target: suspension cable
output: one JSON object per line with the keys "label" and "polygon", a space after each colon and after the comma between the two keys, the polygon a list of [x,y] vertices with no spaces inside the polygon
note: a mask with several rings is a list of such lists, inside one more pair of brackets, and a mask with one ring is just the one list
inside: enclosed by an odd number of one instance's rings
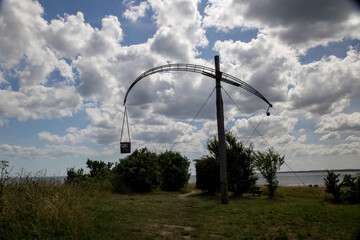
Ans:
{"label": "suspension cable", "polygon": [[215,86],[214,88],[204,103],[201,107],[199,111],[197,112],[195,116],[192,120],[188,125],[181,135],[176,141],[171,148],[170,151],[172,151],[172,150],[179,141],[184,135],[188,129],[192,124],[197,117],[198,115],[202,110],[207,103],[210,98],[214,92],[216,88]]}
{"label": "suspension cable", "polygon": [[120,143],[122,140],[124,128],[124,124],[126,120],[128,133],[129,142],[131,142],[130,132],[129,125],[127,110],[126,104],[125,106],[124,104],[125,109],[124,110],[124,115],[123,120],[121,133],[120,138]]}
{"label": "suspension cable", "polygon": [[[271,146],[261,133],[257,130],[257,128],[258,127],[262,120],[261,120],[257,126],[257,127],[254,126],[252,122],[250,120],[240,108],[235,102],[224,88],[222,88],[229,98],[238,109],[248,121],[254,129],[254,133],[256,131],[263,139],[267,144],[271,147]],[[247,142],[249,141],[253,134],[252,134],[250,138],[249,138]]]}
{"label": "suspension cable", "polygon": [[[265,138],[257,129],[262,121],[263,121],[265,114],[263,116],[261,120],[258,124],[256,128],[249,119],[239,107],[234,101],[224,88],[222,88],[229,98],[238,109],[244,116],[249,122],[249,123],[253,126],[254,130],[245,145],[249,142],[255,132],[256,131],[262,138],[270,148],[274,150],[274,148]],[[306,185],[296,173],[292,170],[288,164],[284,161],[285,164],[289,169],[298,179],[306,188]]]}

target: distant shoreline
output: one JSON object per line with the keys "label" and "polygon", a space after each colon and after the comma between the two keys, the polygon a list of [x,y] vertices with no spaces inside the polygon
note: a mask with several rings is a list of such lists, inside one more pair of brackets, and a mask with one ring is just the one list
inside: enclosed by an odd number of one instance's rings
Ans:
{"label": "distant shoreline", "polygon": [[310,170],[294,171],[278,171],[278,173],[313,173],[326,172],[327,170],[337,172],[360,172],[360,169],[326,169],[328,170],[324,169],[326,170]]}

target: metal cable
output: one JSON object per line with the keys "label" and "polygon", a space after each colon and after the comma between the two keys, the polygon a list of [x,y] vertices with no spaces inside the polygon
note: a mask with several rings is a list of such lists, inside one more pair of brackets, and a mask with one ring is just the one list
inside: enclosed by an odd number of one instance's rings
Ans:
{"label": "metal cable", "polygon": [[170,151],[172,151],[172,150],[179,141],[181,139],[188,129],[192,124],[198,115],[202,110],[207,103],[210,98],[214,92],[216,88],[215,86],[214,88],[204,103],[200,109],[196,114],[194,118],[192,120],[188,125],[186,129],[185,129],[181,135],[176,141],[171,148]]}
{"label": "metal cable", "polygon": [[[274,148],[265,138],[257,129],[257,128],[260,124],[262,121],[265,115],[265,113],[261,120],[258,124],[256,128],[249,119],[243,112],[239,107],[234,101],[224,88],[222,88],[229,98],[233,103],[239,110],[249,122],[252,126],[253,126],[254,130],[250,137],[245,145],[249,142],[253,135],[255,131],[259,134],[269,147],[274,150]],[[285,164],[294,175],[299,179],[302,184],[306,187],[306,185],[296,173],[292,170],[288,164],[284,161]]]}

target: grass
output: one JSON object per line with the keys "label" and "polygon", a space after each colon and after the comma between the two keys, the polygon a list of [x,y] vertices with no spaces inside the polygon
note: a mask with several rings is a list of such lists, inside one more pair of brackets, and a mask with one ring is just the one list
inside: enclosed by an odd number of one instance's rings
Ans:
{"label": "grass", "polygon": [[247,195],[241,197],[230,197],[230,205],[220,205],[220,196],[214,196],[203,194],[190,185],[185,191],[172,193],[159,191],[147,194],[137,194],[123,195],[111,193],[109,185],[88,184],[82,185],[64,185],[54,182],[42,180],[35,183],[25,178],[23,181],[15,184],[8,184],[4,189],[2,199],[4,206],[0,219],[0,230],[2,239],[356,239],[354,234],[360,235],[360,205],[334,204],[325,200],[324,188],[290,187],[279,187],[274,199],[270,199],[266,196],[254,197]]}

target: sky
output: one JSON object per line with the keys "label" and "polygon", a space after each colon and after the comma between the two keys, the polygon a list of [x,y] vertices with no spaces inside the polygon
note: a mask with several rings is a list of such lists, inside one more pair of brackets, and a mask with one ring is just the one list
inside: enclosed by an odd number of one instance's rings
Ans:
{"label": "sky", "polygon": [[[270,147],[285,157],[286,164],[280,170],[360,169],[360,7],[355,1],[345,0],[232,0],[149,0],[145,1],[123,0],[1,0],[0,8],[0,159],[8,161],[13,173],[40,173],[50,176],[64,176],[68,167],[85,168],[87,159],[115,162],[128,155],[119,152],[120,135],[124,114],[123,97],[133,81],[146,70],[169,63],[190,63],[214,68],[214,56],[219,54],[221,71],[232,75],[253,86],[273,104],[270,116],[266,116],[267,104],[245,90],[223,83],[223,92],[225,127],[236,135],[237,139],[247,145],[253,143],[255,150],[264,151]],[[211,94],[215,86],[215,80],[197,73],[177,72],[164,72],[144,78],[130,91],[127,102],[132,148],[147,148],[158,153],[171,149],[179,152],[192,161],[206,154],[206,140],[217,133],[216,122],[215,94]],[[208,101],[191,125],[193,119],[208,98]],[[191,172],[196,172],[192,163]]]}

